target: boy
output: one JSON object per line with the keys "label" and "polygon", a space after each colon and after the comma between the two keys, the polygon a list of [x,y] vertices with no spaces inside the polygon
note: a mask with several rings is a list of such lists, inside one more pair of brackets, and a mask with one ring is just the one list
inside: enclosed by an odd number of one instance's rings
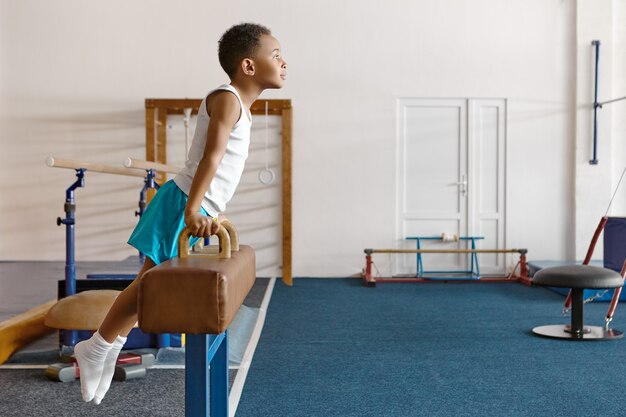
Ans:
{"label": "boy", "polygon": [[[280,44],[266,27],[247,23],[234,26],[224,33],[219,42],[219,62],[232,81],[208,93],[199,110],[196,129],[185,166],[177,176],[162,186],[151,202],[129,239],[129,243],[147,256],[138,277],[154,266],[177,255],[177,238],[186,225],[195,239],[206,237],[220,229],[217,217],[231,198],[239,182],[248,153],[251,122],[250,107],[264,89],[281,88],[286,77],[286,63],[280,53]],[[99,329],[90,339],[78,343],[74,350],[80,370],[81,392],[84,401],[99,404],[110,387],[116,360],[128,334],[137,321],[137,279],[118,296]]]}

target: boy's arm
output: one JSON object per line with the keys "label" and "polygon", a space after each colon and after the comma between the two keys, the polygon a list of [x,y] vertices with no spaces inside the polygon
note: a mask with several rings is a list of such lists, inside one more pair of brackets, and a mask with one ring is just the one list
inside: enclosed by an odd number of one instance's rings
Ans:
{"label": "boy's arm", "polygon": [[216,232],[219,227],[219,223],[214,223],[210,217],[204,216],[200,213],[201,202],[215,175],[218,167],[224,155],[232,128],[240,117],[242,110],[238,100],[232,93],[224,91],[216,94],[213,98],[210,111],[210,119],[207,134],[207,138],[203,156],[193,178],[185,210],[185,224],[189,228],[191,235],[198,237],[208,237],[211,231]]}

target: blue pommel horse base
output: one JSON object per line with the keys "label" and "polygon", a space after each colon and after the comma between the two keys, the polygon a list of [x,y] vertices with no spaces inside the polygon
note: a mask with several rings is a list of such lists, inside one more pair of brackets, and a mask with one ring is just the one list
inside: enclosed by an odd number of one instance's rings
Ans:
{"label": "blue pommel horse base", "polygon": [[189,255],[189,235],[185,229],[179,239],[179,256],[150,269],[139,279],[138,310],[139,327],[146,333],[186,333],[185,376],[185,416],[190,417],[228,417],[229,376],[228,371],[228,328],[253,285],[256,278],[255,253],[250,246],[238,245],[235,231],[229,223],[222,221],[218,235],[220,243],[219,255],[203,253]]}

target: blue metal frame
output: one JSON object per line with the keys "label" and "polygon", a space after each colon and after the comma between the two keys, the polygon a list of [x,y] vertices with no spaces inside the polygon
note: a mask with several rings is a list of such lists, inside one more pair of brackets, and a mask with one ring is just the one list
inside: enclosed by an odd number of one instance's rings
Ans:
{"label": "blue metal frame", "polygon": [[[156,175],[156,171],[153,169],[147,169],[146,172],[146,176],[142,190],[140,192],[140,196],[138,205],[140,210],[135,211],[135,216],[141,217],[145,211],[147,204],[147,190],[152,188],[158,191],[161,186],[155,181]],[[139,251],[139,256],[141,265],[145,260],[145,255]]]}
{"label": "blue metal frame", "polygon": [[597,152],[597,109],[602,106],[598,102],[598,69],[600,48],[600,44],[601,44],[599,40],[593,40],[592,43],[596,48],[595,61],[595,75],[594,98],[594,111],[593,134],[593,159],[588,162],[592,165],[598,165]]}
{"label": "blue metal frame", "polygon": [[595,69],[594,92],[594,102],[593,107],[594,111],[593,134],[593,159],[588,162],[592,165],[597,165],[599,161],[598,162],[597,155],[597,113],[598,109],[601,109],[604,105],[624,100],[626,100],[626,96],[601,102],[598,102],[598,94],[599,62],[600,48],[601,42],[598,40],[593,40],[591,45],[595,46]]}
{"label": "blue metal frame", "polygon": [[[451,280],[458,279],[462,280],[471,279],[480,279],[480,272],[477,253],[473,252],[470,257],[470,262],[471,266],[470,270],[451,270],[447,271],[437,270],[424,271],[422,253],[417,253],[416,258],[417,263],[416,270],[416,278],[426,278],[435,280],[439,279],[444,280]],[[412,237],[406,237],[406,240],[416,240],[417,248],[418,250],[422,249],[421,245],[421,241],[426,240],[442,240],[440,236],[435,237],[431,236],[427,237],[421,236],[416,236]],[[475,240],[484,240],[484,237],[468,236],[470,237],[458,237],[458,241],[470,241],[472,250],[476,249]],[[427,274],[468,274],[465,276],[427,276]]]}
{"label": "blue metal frame", "polygon": [[186,334],[185,359],[185,417],[228,417],[229,374],[228,365],[228,329],[219,335],[209,334]]}
{"label": "blue metal frame", "polygon": [[[85,169],[76,169],[77,180],[66,190],[65,211],[66,216],[64,219],[57,217],[57,225],[66,224],[66,254],[65,277],[65,293],[67,297],[76,293],[76,276],[75,253],[75,211],[76,207],[74,195],[74,191],[80,187],[84,187],[85,183],[84,177]],[[77,339],[77,330],[66,330],[64,333],[64,342],[66,346],[75,346]]]}

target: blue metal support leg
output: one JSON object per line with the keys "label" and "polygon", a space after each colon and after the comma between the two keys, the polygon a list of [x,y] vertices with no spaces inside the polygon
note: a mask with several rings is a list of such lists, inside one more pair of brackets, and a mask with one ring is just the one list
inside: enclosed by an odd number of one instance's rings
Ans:
{"label": "blue metal support leg", "polygon": [[[448,271],[440,270],[424,270],[423,252],[418,252],[416,256],[416,264],[417,262],[416,275],[417,278],[423,278],[435,280],[451,280],[458,279],[462,280],[469,279],[480,279],[480,272],[477,253],[473,252],[469,255],[470,263],[470,269],[465,268],[465,270],[452,270]],[[404,239],[409,240],[415,240],[418,250],[422,250],[421,241],[425,240],[434,241],[441,241],[443,237],[437,236],[411,236]],[[485,237],[473,236],[462,236],[456,238],[456,241],[470,241],[471,247],[472,250],[476,250],[476,240],[483,240]],[[438,275],[441,274],[465,274],[464,276],[444,275]]]}
{"label": "blue metal support leg", "polygon": [[[66,254],[65,277],[65,297],[76,294],[76,282],[75,247],[75,232],[74,228],[75,222],[75,213],[76,207],[74,194],[75,188],[84,187],[84,169],[76,169],[77,180],[66,190],[65,211],[66,218],[57,218],[57,225],[65,224],[66,228]],[[77,331],[73,330],[64,330],[63,344],[66,346],[75,346],[77,339]]]}
{"label": "blue metal support leg", "polygon": [[211,416],[228,417],[229,376],[228,369],[228,339],[226,331],[223,340],[219,345],[211,361],[210,378],[210,396]]}
{"label": "blue metal support leg", "polygon": [[[422,255],[423,254],[419,253],[417,255],[417,273],[416,277],[420,277],[423,276],[423,272]],[[416,239],[417,245],[417,249],[419,250],[421,249],[420,240],[421,239]]]}
{"label": "blue metal support leg", "polygon": [[218,335],[202,334],[198,335],[188,334],[186,339],[185,368],[185,417],[228,417],[228,393],[229,389],[228,362],[228,330]]}
{"label": "blue metal support leg", "polygon": [[[155,169],[147,169],[146,172],[146,176],[142,190],[140,192],[139,202],[138,204],[139,210],[135,212],[135,216],[141,217],[145,211],[147,204],[147,190],[152,188],[158,191],[160,187],[158,183],[155,181],[156,173]],[[145,255],[139,251],[140,262],[142,265],[145,260]],[[169,345],[166,346],[169,347]]]}
{"label": "blue metal support leg", "polygon": [[171,339],[171,335],[169,334],[158,334],[157,337],[157,347],[160,348],[171,347],[172,345]]}

